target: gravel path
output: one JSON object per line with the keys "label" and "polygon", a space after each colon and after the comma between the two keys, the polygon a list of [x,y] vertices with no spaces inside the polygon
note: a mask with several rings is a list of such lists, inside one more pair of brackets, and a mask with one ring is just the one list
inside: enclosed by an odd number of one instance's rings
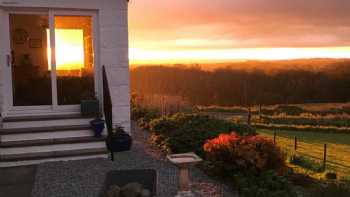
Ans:
{"label": "gravel path", "polygon": [[[147,134],[133,126],[133,133],[134,143],[131,151],[116,153],[114,162],[106,159],[98,159],[62,162],[45,163],[38,166],[34,187],[32,193],[33,197],[98,197],[107,173],[112,170],[135,169],[153,169],[157,170],[158,176],[158,184],[157,188],[158,196],[163,197],[171,197],[175,196],[177,189],[177,169],[165,159],[163,154],[146,143]],[[212,180],[195,167],[191,171],[193,183],[192,187],[197,196],[208,197],[239,197],[233,192],[227,187],[220,184]]]}

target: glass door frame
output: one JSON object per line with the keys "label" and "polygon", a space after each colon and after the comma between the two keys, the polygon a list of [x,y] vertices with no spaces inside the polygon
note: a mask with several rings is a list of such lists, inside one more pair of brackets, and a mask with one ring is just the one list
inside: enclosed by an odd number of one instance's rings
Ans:
{"label": "glass door frame", "polygon": [[7,49],[6,54],[10,54],[11,49],[10,38],[11,40],[10,31],[10,22],[9,24],[10,14],[46,15],[49,19],[49,23],[50,39],[49,37],[51,48],[51,81],[52,103],[51,105],[27,106],[14,106],[13,101],[13,96],[12,65],[5,65],[5,71],[6,75],[5,92],[7,92],[5,97],[5,106],[7,106],[7,112],[18,113],[28,112],[29,113],[49,113],[80,112],[80,105],[58,105],[57,90],[57,76],[56,69],[55,46],[55,16],[90,16],[92,20],[92,40],[94,59],[94,85],[95,93],[100,101],[101,99],[101,92],[102,88],[99,82],[101,78],[101,74],[99,62],[99,49],[98,34],[97,11],[82,11],[62,9],[35,9],[12,9],[6,10],[5,19],[4,30],[5,34]]}

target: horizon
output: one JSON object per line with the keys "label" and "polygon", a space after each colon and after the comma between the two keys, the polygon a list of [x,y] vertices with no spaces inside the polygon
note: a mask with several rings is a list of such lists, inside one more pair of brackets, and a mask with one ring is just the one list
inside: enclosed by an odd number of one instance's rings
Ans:
{"label": "horizon", "polygon": [[157,62],[157,61],[151,62],[153,61],[147,62],[130,62],[130,66],[131,68],[147,66],[175,66],[179,65],[190,66],[202,66],[216,64],[214,65],[219,65],[224,64],[222,65],[227,66],[227,64],[248,63],[257,63],[270,62],[274,63],[279,62],[292,62],[313,61],[330,61],[334,62],[343,61],[350,61],[350,58],[297,58],[293,59],[262,59],[248,59],[226,60],[214,60],[202,61],[204,62],[193,60],[195,61],[182,61],[184,62],[178,61],[172,62],[166,61],[162,62],[162,61]]}
{"label": "horizon", "polygon": [[[175,2],[168,0],[160,1],[155,4],[151,4],[145,0],[139,0],[130,2],[129,7],[130,47],[129,54],[130,64],[153,64],[204,63],[251,60],[278,60],[324,58],[350,58],[350,41],[348,37],[350,33],[350,15],[346,9],[350,2],[344,0],[308,2],[298,0],[283,2],[276,0],[270,0],[263,3],[258,0],[252,0],[248,2],[241,0],[236,1],[224,0],[217,3],[207,0],[191,0],[184,2]],[[201,8],[197,9],[200,2]]]}

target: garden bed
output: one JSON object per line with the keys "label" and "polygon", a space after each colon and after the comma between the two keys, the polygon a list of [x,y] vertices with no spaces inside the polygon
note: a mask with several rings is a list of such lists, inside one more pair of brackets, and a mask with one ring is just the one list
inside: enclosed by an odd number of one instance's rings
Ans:
{"label": "garden bed", "polygon": [[[270,197],[277,196],[282,196],[291,197],[309,194],[317,193],[325,187],[337,187],[329,184],[328,180],[321,181],[310,177],[306,175],[296,173],[287,163],[287,159],[284,154],[271,140],[256,134],[255,129],[249,126],[235,123],[230,121],[193,113],[182,114],[182,113],[165,116],[161,116],[155,110],[149,111],[145,109],[139,110],[132,110],[139,113],[133,116],[140,126],[150,133],[150,142],[161,150],[167,153],[175,153],[194,152],[206,159],[200,167],[207,174],[220,180],[238,190],[242,196],[266,196]],[[303,188],[301,182],[309,182],[312,188]],[[342,192],[347,195],[350,190],[345,187],[341,187]],[[295,114],[291,112],[291,116]]]}

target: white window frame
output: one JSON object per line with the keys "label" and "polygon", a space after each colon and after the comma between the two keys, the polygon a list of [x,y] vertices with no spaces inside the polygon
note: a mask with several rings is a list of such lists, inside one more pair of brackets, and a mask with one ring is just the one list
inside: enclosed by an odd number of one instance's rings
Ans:
{"label": "white window frame", "polygon": [[13,114],[25,114],[48,113],[76,113],[80,112],[80,105],[58,105],[57,96],[57,76],[56,72],[55,47],[55,33],[54,29],[55,25],[54,20],[54,16],[91,16],[93,29],[92,36],[94,59],[94,83],[95,93],[98,99],[102,101],[102,88],[101,75],[102,75],[99,56],[99,45],[97,11],[74,10],[62,9],[31,9],[9,9],[5,10],[4,29],[4,37],[6,41],[5,46],[5,55],[11,54],[10,33],[10,29],[9,18],[10,14],[14,14],[47,15],[49,19],[50,38],[51,50],[51,68],[52,66],[51,77],[52,105],[30,106],[13,106],[12,72],[12,68],[5,65],[3,66],[5,75],[4,84],[4,115]]}

